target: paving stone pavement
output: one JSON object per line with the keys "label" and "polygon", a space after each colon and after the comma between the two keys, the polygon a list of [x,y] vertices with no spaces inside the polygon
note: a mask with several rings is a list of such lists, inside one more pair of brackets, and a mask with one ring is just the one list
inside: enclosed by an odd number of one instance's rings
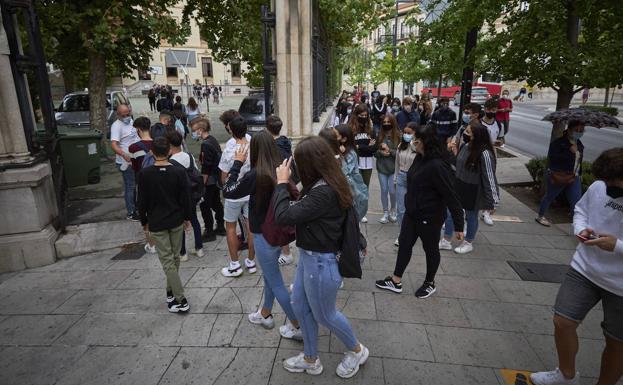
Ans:
{"label": "paving stone pavement", "polygon": [[[498,369],[549,370],[556,365],[551,309],[559,284],[522,281],[506,262],[510,260],[549,263],[568,263],[575,247],[574,239],[562,228],[544,228],[533,222],[534,213],[504,191],[498,214],[518,216],[522,223],[498,222],[492,227],[481,224],[473,253],[462,256],[443,250],[436,295],[422,301],[412,295],[425,273],[424,253],[418,244],[404,279],[404,292],[399,295],[375,289],[374,282],[392,272],[397,250],[393,243],[399,227],[394,224],[379,225],[378,188],[373,182],[370,221],[364,228],[370,243],[370,253],[365,261],[363,280],[346,280],[336,302],[351,322],[357,336],[370,350],[370,358],[353,380],[341,380],[334,372],[345,348],[328,330],[321,328],[319,350],[325,370],[319,377],[285,372],[281,361],[301,351],[302,343],[280,338],[277,329],[267,330],[250,324],[245,317],[261,304],[263,289],[261,273],[226,280],[218,271],[226,263],[226,245],[223,238],[205,245],[206,255],[201,259],[192,254],[189,261],[182,264],[181,274],[192,308],[188,315],[171,314],[166,311],[163,274],[156,256],[147,254],[137,260],[110,260],[121,249],[114,249],[68,259],[46,267],[0,275],[0,289],[5,299],[0,311],[0,384],[131,384],[152,385],[161,384],[424,384],[503,385]],[[579,330],[581,343],[578,366],[586,383],[594,383],[599,369],[599,359],[603,344],[600,326],[601,308],[596,306]],[[287,283],[293,281],[295,265],[282,268]],[[278,303],[274,308],[277,325],[286,321]]]}

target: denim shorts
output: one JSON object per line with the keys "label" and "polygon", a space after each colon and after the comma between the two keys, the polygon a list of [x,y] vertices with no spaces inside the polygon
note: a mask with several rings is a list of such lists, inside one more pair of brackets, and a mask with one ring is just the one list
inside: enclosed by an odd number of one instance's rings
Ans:
{"label": "denim shorts", "polygon": [[604,318],[601,324],[604,334],[612,339],[623,342],[623,298],[596,285],[573,268],[570,268],[566,275],[562,284],[559,289],[554,307],[554,312],[564,318],[580,323],[591,309],[601,300],[602,303]]}
{"label": "denim shorts", "polygon": [[233,201],[226,199],[224,207],[224,221],[233,223],[237,221],[242,211],[244,217],[248,219],[249,213],[249,201]]}

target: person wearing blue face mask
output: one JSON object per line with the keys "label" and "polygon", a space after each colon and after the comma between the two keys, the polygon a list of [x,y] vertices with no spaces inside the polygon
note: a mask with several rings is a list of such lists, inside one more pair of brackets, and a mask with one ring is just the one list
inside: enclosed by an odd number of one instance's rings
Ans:
{"label": "person wearing blue face mask", "polygon": [[545,218],[545,214],[550,205],[560,193],[565,192],[570,208],[572,214],[576,204],[581,196],[582,165],[584,146],[580,140],[585,130],[584,124],[580,121],[572,120],[568,122],[567,128],[563,133],[562,137],[551,142],[548,153],[548,167],[545,173],[545,178],[547,191],[540,204],[538,216],[535,220],[540,224],[544,226],[551,226],[551,222]]}
{"label": "person wearing blue face mask", "polygon": [[130,107],[124,104],[120,104],[117,108],[117,119],[111,126],[111,147],[116,155],[116,164],[122,175],[123,179],[125,204],[127,212],[127,219],[137,221],[140,219],[135,207],[135,173],[131,165],[131,155],[129,151],[129,147],[140,140],[134,127]]}
{"label": "person wearing blue face mask", "polygon": [[[401,141],[396,151],[394,173],[394,183],[396,186],[397,222],[400,226],[405,212],[405,198],[407,187],[407,173],[415,158],[416,154],[415,147],[412,143],[414,133],[419,123],[411,122],[404,127],[401,139]],[[398,237],[395,241],[395,246],[399,246]]]}

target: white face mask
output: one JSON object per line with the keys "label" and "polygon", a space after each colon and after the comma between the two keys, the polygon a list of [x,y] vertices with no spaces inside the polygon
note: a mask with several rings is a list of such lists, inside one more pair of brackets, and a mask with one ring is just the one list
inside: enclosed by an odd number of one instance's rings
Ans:
{"label": "white face mask", "polygon": [[507,94],[503,94],[501,97],[503,98],[501,99],[507,99],[508,97],[508,95]]}

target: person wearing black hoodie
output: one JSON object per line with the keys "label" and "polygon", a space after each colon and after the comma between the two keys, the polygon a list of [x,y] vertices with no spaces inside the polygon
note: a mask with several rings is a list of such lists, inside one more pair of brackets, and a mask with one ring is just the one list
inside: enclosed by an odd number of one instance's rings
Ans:
{"label": "person wearing black hoodie", "polygon": [[[373,158],[378,148],[372,128],[370,116],[367,105],[362,103],[356,106],[352,114],[349,124],[353,132],[355,147],[358,157],[358,166],[361,174],[367,187],[369,187],[373,166]],[[367,224],[367,218],[365,215],[360,221]]]}
{"label": "person wearing black hoodie", "polygon": [[464,217],[462,207],[454,189],[454,178],[449,161],[445,158],[450,156],[447,149],[437,138],[434,128],[428,125],[417,127],[412,141],[417,154],[407,174],[407,189],[405,197],[405,212],[399,237],[399,248],[393,276],[389,276],[375,282],[378,288],[398,293],[402,292],[401,278],[411,258],[413,247],[418,238],[421,238],[426,257],[426,275],[423,285],[414,293],[417,298],[426,298],[433,294],[436,290],[434,279],[440,263],[439,241],[441,228],[446,216],[446,207],[450,210],[455,226],[455,235],[458,240],[463,240]]}

